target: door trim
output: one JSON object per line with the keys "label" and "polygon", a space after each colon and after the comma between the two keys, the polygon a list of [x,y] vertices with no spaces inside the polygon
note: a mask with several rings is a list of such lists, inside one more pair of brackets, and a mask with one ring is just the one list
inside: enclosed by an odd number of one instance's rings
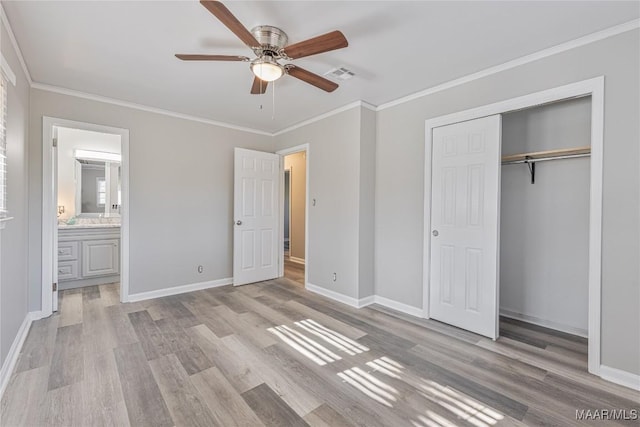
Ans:
{"label": "door trim", "polygon": [[53,255],[55,240],[54,233],[57,228],[57,208],[54,203],[58,196],[54,192],[54,180],[58,178],[53,176],[53,150],[52,143],[54,126],[57,126],[120,135],[121,139],[121,180],[122,190],[120,262],[120,302],[129,302],[129,143],[129,130],[121,128],[57,118],[53,117],[43,116],[42,123],[42,154],[43,158],[42,169],[42,243],[41,306],[42,316],[46,317],[52,314],[51,284],[54,272]]}
{"label": "door trim", "polygon": [[[279,213],[280,229],[283,230],[284,224],[284,159],[286,155],[302,152],[306,152],[305,161],[305,185],[306,189],[305,200],[305,266],[304,285],[306,290],[309,283],[308,276],[310,263],[309,244],[309,219],[310,195],[309,191],[310,185],[310,143],[305,143],[300,145],[277,151],[276,152],[280,157],[280,192]],[[279,277],[284,277],[284,233],[280,232],[279,241]]]}
{"label": "door trim", "polygon": [[604,126],[604,75],[594,78],[466,110],[430,119],[425,121],[424,217],[423,230],[423,312],[425,318],[429,318],[429,293],[431,229],[430,218],[431,207],[432,139],[432,129],[438,127],[492,115],[506,113],[517,110],[580,97],[591,96],[591,139],[590,180],[589,258],[588,358],[588,371],[595,375],[600,375],[601,344],[601,322],[602,214],[603,160]]}

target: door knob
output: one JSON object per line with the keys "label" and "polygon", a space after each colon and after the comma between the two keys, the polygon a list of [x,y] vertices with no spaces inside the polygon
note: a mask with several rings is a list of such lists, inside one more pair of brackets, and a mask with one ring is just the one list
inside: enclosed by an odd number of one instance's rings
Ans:
{"label": "door knob", "polygon": [[242,226],[242,221],[241,220],[237,220],[236,223],[236,225],[240,226],[241,224]]}
{"label": "door knob", "polygon": [[433,236],[436,237],[440,234],[439,233],[437,230],[433,230],[432,233]]}

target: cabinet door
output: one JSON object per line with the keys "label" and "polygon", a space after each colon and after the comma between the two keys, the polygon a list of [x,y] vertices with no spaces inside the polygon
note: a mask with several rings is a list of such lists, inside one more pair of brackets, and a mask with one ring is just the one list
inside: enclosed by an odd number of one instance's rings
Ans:
{"label": "cabinet door", "polygon": [[88,240],[82,242],[82,275],[84,278],[98,276],[119,274],[119,239],[110,239],[106,240]]}

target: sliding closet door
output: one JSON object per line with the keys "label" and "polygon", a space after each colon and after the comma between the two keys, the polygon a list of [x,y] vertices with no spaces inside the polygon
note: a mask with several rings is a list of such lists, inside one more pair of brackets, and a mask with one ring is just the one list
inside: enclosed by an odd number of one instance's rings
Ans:
{"label": "sliding closet door", "polygon": [[430,317],[495,339],[498,335],[498,283],[500,162],[501,142],[501,115],[487,117],[433,129],[432,166],[432,185],[430,291]]}

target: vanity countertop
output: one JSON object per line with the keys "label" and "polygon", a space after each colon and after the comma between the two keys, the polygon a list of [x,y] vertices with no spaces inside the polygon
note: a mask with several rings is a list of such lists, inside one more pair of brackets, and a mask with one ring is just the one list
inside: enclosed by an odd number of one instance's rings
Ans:
{"label": "vanity countertop", "polygon": [[60,229],[73,229],[88,228],[92,229],[99,228],[118,228],[122,225],[118,223],[77,223],[75,224],[59,224],[58,227]]}

